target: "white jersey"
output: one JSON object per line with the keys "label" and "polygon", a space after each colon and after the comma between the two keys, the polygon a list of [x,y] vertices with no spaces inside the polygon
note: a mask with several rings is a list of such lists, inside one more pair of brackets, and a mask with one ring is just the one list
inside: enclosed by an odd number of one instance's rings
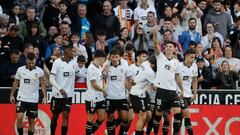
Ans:
{"label": "white jersey", "polygon": [[134,80],[134,79],[141,69],[141,65],[139,66],[135,64],[137,63],[135,63],[129,66],[132,72],[132,80]]}
{"label": "white jersey", "polygon": [[39,90],[40,78],[44,76],[44,73],[42,69],[36,66],[34,69],[30,70],[25,66],[21,66],[23,67],[19,67],[16,73],[15,78],[15,79],[20,81],[18,94],[17,95],[17,100],[23,101],[25,102],[38,103],[39,99]]}
{"label": "white jersey", "polygon": [[154,83],[155,76],[155,72],[153,70],[150,66],[150,63],[148,62],[144,62],[143,64],[142,62],[141,68],[135,78],[134,81],[136,83],[132,88],[130,92],[131,95],[133,95],[143,98],[147,97],[146,96],[146,92],[149,88],[150,85]]}
{"label": "white jersey", "polygon": [[92,63],[91,63],[88,68],[87,73],[87,87],[86,96],[85,100],[90,101],[92,101],[97,102],[105,100],[104,97],[103,92],[99,91],[92,87],[91,81],[94,80],[96,81],[97,85],[101,88],[105,87],[104,86],[103,84],[103,80],[102,71],[103,71],[101,67],[99,67],[96,65]]}
{"label": "white jersey", "polygon": [[[183,96],[186,97],[191,97],[192,95],[192,89],[191,91],[192,82],[193,78],[197,78],[198,74],[198,69],[196,64],[194,62],[191,67],[188,68],[182,61],[179,65],[180,72],[179,73],[181,80],[182,78],[183,92]],[[178,86],[178,90],[180,91],[180,89]]]}
{"label": "white jersey", "polygon": [[[74,96],[74,92],[75,74],[79,72],[79,68],[77,64],[76,60],[74,60],[74,59],[68,62],[64,61],[62,58],[58,58],[58,59],[54,61],[51,72],[51,74],[54,74],[55,76],[55,80],[58,85],[67,93],[67,97],[72,97]],[[58,98],[63,98],[62,94],[60,93],[59,89],[53,86],[52,89],[52,91],[53,97]]]}
{"label": "white jersey", "polygon": [[142,8],[140,7],[142,6],[138,6],[135,10],[134,8],[134,20],[137,21],[139,22],[137,23],[142,23],[142,25],[146,24],[147,22],[147,15],[149,11],[150,13],[150,11],[154,13],[155,13],[155,17],[157,17],[156,14],[156,8],[155,10],[154,6],[148,6],[148,8],[146,10]]}
{"label": "white jersey", "polygon": [[156,77],[154,83],[154,84],[156,87],[164,89],[173,91],[177,91],[176,81],[175,78],[175,74],[178,74],[179,72],[178,66],[179,62],[177,59],[174,59],[168,60],[164,54],[162,53],[158,54],[160,55],[156,55],[157,63],[157,70]]}
{"label": "white jersey", "polygon": [[131,77],[132,73],[129,67],[130,66],[125,66],[127,65],[121,62],[123,60],[120,60],[119,66],[115,67],[110,63],[109,66],[108,75],[106,79],[107,89],[107,95],[106,99],[126,99],[127,97],[127,95],[125,89],[125,81],[127,77]]}

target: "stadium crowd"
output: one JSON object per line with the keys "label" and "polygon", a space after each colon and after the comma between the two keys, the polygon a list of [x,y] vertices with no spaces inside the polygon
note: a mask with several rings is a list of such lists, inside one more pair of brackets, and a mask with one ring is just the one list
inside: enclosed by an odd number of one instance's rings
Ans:
{"label": "stadium crowd", "polygon": [[[141,135],[145,124],[148,123],[148,133],[154,128],[154,134],[158,134],[159,122],[163,115],[164,121],[162,129],[163,134],[168,134],[169,118],[170,108],[174,115],[173,129],[176,135],[181,127],[182,115],[184,119],[188,134],[193,134],[188,108],[192,100],[196,98],[197,90],[208,89],[236,89],[236,83],[239,79],[240,67],[240,1],[233,0],[104,0],[0,0],[0,9],[0,87],[12,87],[10,101],[15,104],[14,92],[20,82],[17,100],[18,132],[23,133],[21,125],[22,112],[32,110],[26,114],[31,118],[29,122],[33,122],[37,116],[35,104],[28,104],[38,102],[32,99],[27,99],[32,95],[25,89],[37,89],[41,83],[44,98],[42,102],[46,102],[46,96],[45,85],[53,91],[54,95],[51,101],[51,110],[53,114],[51,121],[51,133],[55,133],[59,114],[63,112],[62,134],[66,134],[73,93],[73,86],[70,82],[75,81],[75,88],[87,87],[86,108],[88,115],[86,126],[86,134],[92,135],[104,121],[105,108],[107,113],[107,131],[109,135],[115,134],[115,127],[120,125],[119,134],[127,134],[132,116],[129,110],[132,104],[134,113],[138,113],[138,120],[135,133]],[[149,108],[147,99],[148,95],[150,100],[153,99],[153,108],[151,117],[146,113]],[[156,91],[153,97],[150,93],[146,94],[147,89],[152,89]],[[34,128],[30,126],[28,134],[34,134]],[[180,102],[178,96],[183,99],[184,105],[180,107]],[[94,122],[94,113],[98,113],[98,119]],[[119,118],[114,117],[117,109]],[[175,92],[178,88],[179,95]],[[128,89],[130,94],[126,94]]]}

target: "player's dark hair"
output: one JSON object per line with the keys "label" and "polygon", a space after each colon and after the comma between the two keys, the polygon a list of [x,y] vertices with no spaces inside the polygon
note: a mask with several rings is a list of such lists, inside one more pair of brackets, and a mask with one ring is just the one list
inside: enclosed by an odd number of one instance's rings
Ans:
{"label": "player's dark hair", "polygon": [[77,58],[77,62],[86,62],[86,59],[84,55],[79,55]]}
{"label": "player's dark hair", "polygon": [[124,49],[125,48],[121,47],[122,46],[118,44],[116,45],[111,49],[115,49],[119,50],[120,54],[120,56],[123,56],[124,54]]}
{"label": "player's dark hair", "polygon": [[31,60],[31,61],[35,59],[36,57],[34,53],[33,52],[29,52],[31,53],[28,53],[26,59]]}
{"label": "player's dark hair", "polygon": [[194,49],[191,48],[186,51],[185,56],[187,55],[194,54],[196,53]]}
{"label": "player's dark hair", "polygon": [[68,46],[63,46],[64,53],[66,51],[72,51],[73,47],[72,45],[66,45]]}
{"label": "player's dark hair", "polygon": [[151,11],[150,11],[146,14],[153,14],[154,17],[155,15],[155,13]]}
{"label": "player's dark hair", "polygon": [[165,42],[165,45],[170,44],[171,44],[175,47],[177,47],[176,43],[171,41],[169,41]]}
{"label": "player's dark hair", "polygon": [[33,44],[31,43],[27,43],[25,44],[24,45],[24,50],[32,46],[33,48]]}
{"label": "player's dark hair", "polygon": [[63,4],[67,6],[68,6],[68,3],[66,1],[62,0],[58,3],[58,5],[62,5]]}
{"label": "player's dark hair", "polygon": [[136,57],[141,55],[144,54],[148,55],[148,52],[145,50],[138,50],[136,53]]}
{"label": "player's dark hair", "polygon": [[213,0],[213,3],[222,3],[222,0]]}
{"label": "player's dark hair", "polygon": [[117,49],[113,49],[110,51],[110,55],[120,55],[120,51]]}
{"label": "player's dark hair", "polygon": [[169,21],[172,22],[172,18],[170,17],[165,17],[164,19],[164,23],[165,21]]}
{"label": "player's dark hair", "polygon": [[187,21],[189,22],[193,20],[196,22],[196,18],[191,18]]}
{"label": "player's dark hair", "polygon": [[126,51],[134,50],[135,48],[133,44],[132,43],[128,43],[125,48]]}
{"label": "player's dark hair", "polygon": [[105,52],[100,50],[96,50],[95,54],[95,58],[104,57],[106,57],[106,53]]}
{"label": "player's dark hair", "polygon": [[188,45],[188,47],[192,46],[196,47],[197,45],[198,44],[194,41],[190,41]]}

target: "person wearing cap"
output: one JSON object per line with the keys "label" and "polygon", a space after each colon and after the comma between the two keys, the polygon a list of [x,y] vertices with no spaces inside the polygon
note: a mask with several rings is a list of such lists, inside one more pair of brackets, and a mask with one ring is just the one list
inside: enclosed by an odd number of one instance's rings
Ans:
{"label": "person wearing cap", "polygon": [[205,61],[203,57],[202,56],[198,56],[196,59],[196,63],[198,68],[198,75],[197,79],[198,83],[198,88],[199,90],[206,89],[210,89],[211,87],[212,74],[210,70],[210,69],[205,66]]}
{"label": "person wearing cap", "polygon": [[20,50],[18,51],[22,51],[23,47],[23,43],[22,39],[18,36],[17,35],[17,34],[19,30],[18,26],[17,25],[13,25],[7,33],[2,39],[2,46],[4,46],[4,48],[15,49]]}

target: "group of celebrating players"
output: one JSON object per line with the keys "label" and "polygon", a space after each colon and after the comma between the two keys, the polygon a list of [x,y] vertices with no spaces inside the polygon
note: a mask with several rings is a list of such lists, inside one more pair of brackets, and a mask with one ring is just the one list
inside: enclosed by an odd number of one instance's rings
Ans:
{"label": "group of celebrating players", "polygon": [[[193,135],[193,131],[190,119],[189,107],[192,101],[196,98],[197,92],[197,67],[194,62],[195,58],[195,51],[190,49],[185,54],[185,59],[182,63],[176,59],[174,54],[176,47],[175,42],[167,42],[165,45],[165,50],[161,50],[157,43],[157,32],[153,33],[154,46],[154,54],[148,60],[148,52],[144,50],[140,50],[136,52],[136,60],[134,64],[130,65],[122,57],[124,52],[123,48],[115,46],[108,55],[103,51],[96,51],[92,62],[89,66],[87,72],[87,88],[85,98],[86,111],[88,116],[85,129],[86,135],[90,135],[94,134],[106,119],[106,131],[108,135],[115,135],[116,129],[120,125],[119,135],[127,135],[131,122],[134,118],[134,113],[137,114],[137,121],[135,131],[135,135],[144,135],[144,126],[147,126],[146,134],[149,135],[153,130],[155,135],[159,135],[159,130],[161,118],[163,117],[162,134],[167,135],[169,131],[169,115],[171,111],[174,117],[173,122],[173,134],[177,135],[182,125],[182,120],[184,119],[185,126],[189,135]],[[47,104],[47,97],[43,70],[36,66],[36,56],[32,53],[28,53],[26,61],[26,65],[19,68],[17,71],[10,95],[10,103],[16,103],[17,121],[17,130],[19,135],[23,135],[23,125],[22,123],[25,111],[28,118],[29,124],[28,135],[34,135],[34,120],[38,115],[39,89],[40,83],[43,96],[42,102]],[[74,94],[74,85],[75,77],[80,75],[78,65],[73,54],[73,50],[71,46],[66,46],[64,49],[64,56],[54,61],[49,79],[52,86],[51,110],[52,114],[51,123],[51,134],[54,135],[56,130],[59,114],[62,113],[62,135],[66,135],[68,130],[69,117],[72,101]],[[14,94],[19,84],[19,90],[15,101]],[[94,121],[95,112],[98,120]],[[105,118],[105,111],[107,114],[107,118]]]}

